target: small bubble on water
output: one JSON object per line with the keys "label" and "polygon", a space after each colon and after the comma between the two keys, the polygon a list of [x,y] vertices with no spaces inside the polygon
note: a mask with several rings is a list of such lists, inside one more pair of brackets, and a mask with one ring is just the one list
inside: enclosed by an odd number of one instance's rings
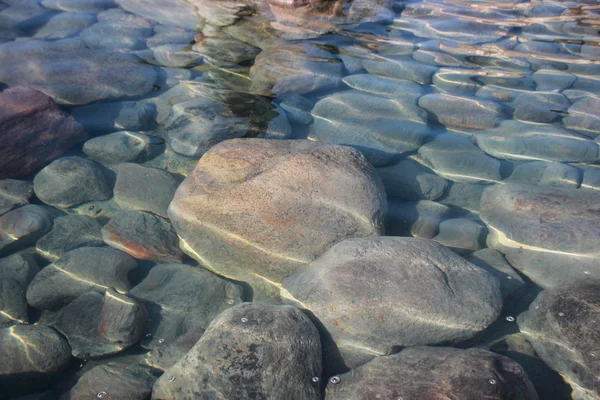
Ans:
{"label": "small bubble on water", "polygon": [[494,379],[490,379],[488,382],[493,385],[497,384],[496,383],[496,380]]}
{"label": "small bubble on water", "polygon": [[107,396],[107,392],[105,391],[100,391],[102,392],[98,392],[97,395],[98,398],[103,398]]}
{"label": "small bubble on water", "polygon": [[583,273],[586,274],[590,274],[590,271],[588,270],[584,270]]}
{"label": "small bubble on water", "polygon": [[168,382],[173,382],[177,379],[173,376],[169,376],[168,380],[170,381]]}
{"label": "small bubble on water", "polygon": [[507,276],[507,279],[511,280],[513,278],[511,276]]}
{"label": "small bubble on water", "polygon": [[596,357],[596,352],[590,352],[590,356],[592,357]]}
{"label": "small bubble on water", "polygon": [[315,376],[316,377],[314,377],[310,380],[315,383],[319,382],[320,380],[320,378]]}
{"label": "small bubble on water", "polygon": [[535,306],[534,309],[538,310],[540,307],[539,306]]}
{"label": "small bubble on water", "polygon": [[161,337],[158,341],[159,344],[163,344],[165,341],[166,340],[162,338]]}
{"label": "small bubble on water", "polygon": [[377,394],[375,397],[379,399],[380,398],[383,396],[381,394]]}
{"label": "small bubble on water", "polygon": [[334,376],[330,378],[330,382],[333,384],[335,384],[339,383],[341,379],[337,376]]}
{"label": "small bubble on water", "polygon": [[232,299],[231,299],[226,302],[230,305],[232,305],[236,302]]}
{"label": "small bubble on water", "polygon": [[515,320],[515,318],[511,316],[507,316],[506,319],[508,322],[514,322]]}
{"label": "small bubble on water", "polygon": [[153,334],[149,333],[144,336],[148,337],[151,337],[152,335]]}
{"label": "small bubble on water", "polygon": [[241,322],[245,323],[248,322],[248,318],[244,317],[242,317],[241,320]]}
{"label": "small bubble on water", "polygon": [[560,312],[559,311],[558,316],[563,317],[565,314],[562,312]]}

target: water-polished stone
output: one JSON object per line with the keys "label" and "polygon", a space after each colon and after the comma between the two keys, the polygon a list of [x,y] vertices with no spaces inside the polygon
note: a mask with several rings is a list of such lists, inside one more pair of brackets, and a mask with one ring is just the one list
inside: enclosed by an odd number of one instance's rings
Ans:
{"label": "water-polished stone", "polygon": [[41,326],[21,326],[0,329],[0,357],[3,361],[0,365],[0,385],[3,389],[2,395],[8,398],[26,393],[44,389],[56,382],[62,372],[67,369],[71,361],[70,347],[66,340],[53,329]]}
{"label": "water-polished stone", "polygon": [[126,101],[122,102],[99,103],[73,108],[72,113],[75,119],[82,124],[87,132],[101,133],[112,132],[120,130],[129,130],[138,131],[149,130],[155,127],[156,110],[154,105],[147,103],[136,101]]}
{"label": "water-polished stone", "polygon": [[3,180],[0,180],[0,216],[11,210],[28,204],[30,199],[33,195],[33,186],[31,182],[11,179],[7,179]]}
{"label": "water-polished stone", "polygon": [[224,34],[218,35],[217,33],[208,35],[198,35],[192,48],[193,51],[203,58],[205,62],[221,67],[234,66],[243,63],[251,62],[262,51],[256,47]]}
{"label": "water-polished stone", "polygon": [[524,281],[518,273],[510,266],[501,253],[492,249],[486,248],[474,252],[466,257],[466,260],[484,269],[497,278],[500,284],[500,289],[505,299],[512,294],[525,285]]}
{"label": "water-polished stone", "polygon": [[114,164],[130,162],[138,163],[147,161],[155,157],[163,151],[165,142],[162,138],[137,132],[120,131],[90,139],[84,143],[83,148],[84,153],[91,159],[106,164]]}
{"label": "water-polished stone", "polygon": [[521,331],[531,342],[537,354],[552,368],[561,374],[573,389],[572,398],[579,400],[598,398],[600,394],[600,384],[598,380],[600,373],[600,366],[598,362],[598,349],[600,345],[600,339],[598,335],[600,314],[600,284],[584,277],[584,281],[572,286],[542,291],[530,306],[529,310],[518,317],[518,324]]}
{"label": "water-polished stone", "polygon": [[600,98],[589,96],[591,97],[586,97],[574,103],[568,110],[568,114],[563,120],[563,124],[568,128],[579,132],[587,136],[594,138],[600,136],[600,117],[598,114],[598,110],[600,106]]}
{"label": "water-polished stone", "polygon": [[536,122],[537,123],[550,123],[561,119],[562,114],[566,113],[571,104],[567,98],[561,94],[555,93],[541,93],[536,92],[532,93],[524,93],[518,96],[514,102],[515,110],[513,115],[516,120]]}
{"label": "water-polished stone", "polygon": [[120,7],[134,14],[143,16],[159,22],[162,24],[178,28],[184,28],[192,30],[196,30],[203,25],[200,17],[196,11],[196,6],[185,0],[115,0]]}
{"label": "water-polished stone", "polygon": [[109,172],[101,164],[75,156],[69,156],[58,159],[40,171],[35,177],[33,182],[35,195],[45,203],[60,208],[68,208],[88,202],[106,200],[112,197],[112,184]]}
{"label": "water-polished stone", "polygon": [[254,64],[250,70],[250,77],[252,84],[252,92],[257,94],[282,96],[288,94],[304,94],[320,89],[331,89],[340,85],[342,76],[343,64],[341,60],[332,54],[313,46],[301,44],[273,46],[261,52],[254,60]]}
{"label": "water-polished stone", "polygon": [[79,296],[91,290],[102,293],[109,288],[113,288],[121,293],[126,293],[131,287],[128,277],[128,273],[137,266],[137,262],[126,253],[107,247],[82,247],[69,252],[52,264],[44,268],[35,277],[28,287],[26,295],[29,304],[40,310],[56,310],[67,304]]}
{"label": "water-polished stone", "polygon": [[244,303],[221,313],[211,324],[203,336],[184,358],[164,373],[153,387],[152,400],[169,399],[194,400],[200,398],[222,398],[237,400],[269,398],[278,399],[317,400],[321,398],[318,382],[314,382],[312,378],[321,376],[321,345],[318,331],[309,319],[295,307],[268,305],[257,303]]}
{"label": "water-polished stone", "polygon": [[467,137],[450,134],[444,134],[438,136],[432,141],[419,148],[418,153],[433,170],[439,175],[445,178],[456,182],[469,183],[476,183],[492,181],[497,181],[501,179],[500,170],[500,161],[487,155],[481,150]]}
{"label": "water-polished stone", "polygon": [[536,84],[536,91],[550,91],[561,92],[571,87],[576,78],[574,75],[564,71],[548,69],[542,69],[544,70],[539,70],[532,74],[532,77]]}
{"label": "water-polished stone", "polygon": [[179,243],[177,234],[169,221],[152,213],[143,211],[125,211],[112,218],[102,229],[102,237],[107,244],[117,249],[125,252],[138,259],[159,262],[181,262],[183,254],[178,245]]}
{"label": "water-polished stone", "polygon": [[447,189],[443,196],[437,200],[441,203],[448,206],[458,207],[466,210],[473,211],[478,213],[480,209],[480,201],[483,190],[490,185],[467,183],[453,182]]}
{"label": "water-polished stone", "polygon": [[173,366],[182,359],[189,352],[202,336],[205,331],[206,330],[201,328],[189,330],[176,338],[175,340],[160,346],[156,347],[149,351],[143,361],[143,364],[162,371]]}
{"label": "water-polished stone", "polygon": [[114,191],[115,199],[120,206],[125,209],[148,211],[164,217],[167,217],[167,208],[173,197],[180,181],[176,176],[165,171],[155,168],[144,167],[133,163],[121,163],[116,168],[117,176]]}
{"label": "water-polished stone", "polygon": [[395,165],[378,168],[377,171],[382,181],[388,196],[391,196],[406,200],[435,200],[442,195],[447,186],[448,182],[417,162],[408,158],[401,161]]}
{"label": "water-polished stone", "polygon": [[[77,105],[87,104],[99,100],[142,95],[151,91],[157,77],[156,69],[149,65],[140,63],[137,57],[124,53],[89,49],[81,39],[66,39],[57,41],[44,41],[30,40],[0,44],[0,82],[10,85],[28,85],[46,94],[58,103]],[[20,68],[13,68],[16,64]]]}
{"label": "water-polished stone", "polygon": [[418,347],[403,349],[399,354],[377,358],[345,374],[339,375],[339,383],[328,383],[325,400],[338,400],[395,399],[412,400],[423,399],[424,395],[434,399],[480,399],[503,400],[508,392],[513,400],[537,400],[538,396],[531,382],[521,366],[511,359],[482,349],[457,349],[446,347]]}
{"label": "water-polished stone", "polygon": [[481,218],[489,227],[488,246],[503,252],[509,263],[539,286],[546,288],[561,286],[583,279],[600,279],[599,250],[595,239],[599,234],[600,225],[597,196],[594,192],[562,188],[508,183],[495,185],[485,190],[481,199]]}
{"label": "water-polished stone", "polygon": [[115,2],[112,0],[42,0],[42,5],[47,8],[70,12],[85,13],[97,13],[116,6]]}
{"label": "water-polished stone", "polygon": [[[40,319],[39,324],[50,326],[56,329],[66,337],[71,347],[71,352],[74,357],[84,359],[91,357],[100,357],[118,353],[136,343],[142,331],[146,318],[145,310],[138,303],[124,295],[118,295],[118,300],[107,291],[105,295],[94,291],[88,291],[78,297],[70,303],[56,312],[45,312]],[[116,308],[117,302],[125,303]]]}
{"label": "water-polished stone", "polygon": [[287,114],[289,119],[293,122],[307,125],[313,122],[313,118],[311,114],[310,115],[311,111],[314,106],[313,102],[305,97],[295,94],[297,95],[286,96],[280,104],[280,106]]}
{"label": "water-polished stone", "polygon": [[50,207],[37,205],[25,205],[0,216],[0,255],[6,254],[32,244],[51,230],[55,218],[62,214],[58,211]]}
{"label": "water-polished stone", "polygon": [[69,392],[70,398],[80,400],[95,400],[100,398],[99,393],[105,392],[108,399],[136,400],[144,400],[149,399],[152,391],[152,386],[157,379],[152,370],[147,367],[136,365],[131,365],[116,361],[96,366],[83,374],[79,379],[76,384]]}
{"label": "water-polished stone", "polygon": [[404,80],[415,82],[422,85],[431,83],[431,78],[438,68],[413,60],[412,58],[404,56],[379,56],[373,60],[363,60],[363,67],[371,74],[379,76]]}
{"label": "water-polished stone", "polygon": [[426,112],[415,104],[414,100],[409,97],[386,98],[359,91],[353,90],[334,94],[324,98],[318,102],[313,109],[312,114],[315,119],[309,138],[315,140],[351,146],[361,151],[374,166],[381,166],[387,164],[393,159],[395,155],[413,151],[419,148],[428,133]]}
{"label": "water-polished stone", "polygon": [[97,23],[82,31],[79,36],[84,42],[88,48],[96,50],[123,51],[128,51],[140,49],[145,47],[145,39],[149,37],[153,31],[153,23],[148,19],[128,13],[118,8],[114,8],[97,14]]}
{"label": "water-polished stone", "polygon": [[30,282],[40,269],[32,256],[24,254],[17,254],[4,258],[0,258],[0,325],[2,327],[16,323],[29,323],[29,311],[25,293]]}
{"label": "water-polished stone", "polygon": [[419,98],[419,105],[434,114],[440,123],[449,127],[456,128],[478,129],[480,130],[494,128],[503,118],[503,114],[501,106],[494,102],[470,97],[455,96],[447,94],[429,94]]}
{"label": "water-polished stone", "polygon": [[566,164],[556,162],[533,161],[516,166],[511,175],[507,180],[520,183],[528,183],[541,186],[549,186],[571,188],[577,188],[581,182],[580,171],[576,168]]}
{"label": "water-polished stone", "polygon": [[283,281],[282,298],[309,310],[324,326],[337,346],[345,364],[351,368],[380,355],[388,354],[397,346],[428,345],[461,341],[472,337],[492,323],[499,315],[502,303],[498,280],[482,269],[471,264],[445,247],[430,240],[398,237],[348,238],[328,250],[307,268],[300,270]]}
{"label": "water-polished stone", "polygon": [[477,144],[485,152],[497,158],[513,160],[539,160],[565,162],[595,162],[598,158],[598,145],[585,137],[564,129],[559,125],[534,124],[511,120],[502,122],[497,128],[477,133]]}
{"label": "water-polished stone", "polygon": [[205,154],[177,191],[169,209],[169,216],[179,235],[182,249],[206,267],[223,276],[248,282],[253,286],[255,298],[278,296],[278,283],[285,277],[309,263],[332,244],[349,236],[373,236],[382,233],[383,220],[387,207],[384,189],[376,172],[359,152],[351,148],[307,141],[283,141],[256,139],[239,139],[222,142]]}
{"label": "water-polished stone", "polygon": [[354,75],[346,76],[343,80],[344,83],[354,89],[381,96],[390,97],[394,98],[399,97],[405,98],[407,97],[412,98],[415,102],[423,94],[423,90],[422,86],[414,82],[407,80],[395,79],[391,79],[368,74],[356,74]]}
{"label": "water-polished stone", "polygon": [[396,236],[411,236],[419,238],[430,239],[437,235],[440,223],[446,219],[452,217],[453,213],[452,209],[435,201],[422,200],[417,202],[401,201],[394,199],[389,199],[389,210],[386,219],[386,234]]}
{"label": "water-polished stone", "polygon": [[212,320],[222,312],[242,302],[242,290],[240,286],[230,282],[202,268],[178,264],[160,264],[153,268],[144,280],[130,291],[130,295],[145,305],[150,316],[141,345],[152,350],[172,344],[177,338],[191,332],[196,332],[205,330]]}
{"label": "water-polished stone", "polygon": [[464,254],[479,250],[485,246],[487,230],[482,224],[466,218],[455,218],[442,221],[439,225],[439,231],[433,240],[451,249],[459,254]]}
{"label": "water-polished stone", "polygon": [[96,22],[95,16],[87,14],[72,13],[68,13],[60,13],[52,17],[39,29],[35,33],[34,38],[39,39],[53,40],[66,38],[76,36],[83,30]]}
{"label": "water-polished stone", "polygon": [[440,91],[458,96],[473,96],[482,85],[474,79],[477,75],[477,70],[474,71],[461,69],[442,68],[433,75],[432,82]]}
{"label": "water-polished stone", "polygon": [[[38,170],[46,163],[58,157],[77,143],[87,138],[81,125],[74,120],[70,115],[60,110],[51,98],[36,90],[26,87],[19,86],[4,90],[0,94],[0,150],[0,179],[11,178],[25,176]],[[2,65],[2,45],[0,43],[0,66]],[[2,68],[0,67],[0,82],[4,82]],[[11,67],[15,65],[10,60],[10,69],[19,69]]]}

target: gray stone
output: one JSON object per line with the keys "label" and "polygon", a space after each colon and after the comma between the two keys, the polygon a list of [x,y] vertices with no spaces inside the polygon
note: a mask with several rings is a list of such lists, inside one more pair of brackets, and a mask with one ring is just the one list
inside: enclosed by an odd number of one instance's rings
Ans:
{"label": "gray stone", "polygon": [[351,236],[375,236],[381,234],[387,206],[384,189],[376,172],[357,151],[347,147],[303,141],[282,141],[255,139],[242,139],[223,142],[206,153],[179,188],[169,208],[169,216],[179,235],[181,248],[209,269],[228,278],[249,282],[253,287],[255,298],[278,296],[277,283],[297,269],[305,266],[335,242]]}
{"label": "gray stone", "polygon": [[11,179],[6,179],[4,180],[0,180],[0,215],[5,214],[5,213],[21,206],[27,205],[33,194],[33,186],[31,182]]}
{"label": "gray stone", "polygon": [[28,287],[26,295],[29,305],[41,310],[56,310],[67,304],[86,292],[93,290],[102,293],[109,288],[113,288],[121,293],[126,293],[131,287],[128,277],[128,273],[137,266],[137,262],[127,254],[108,247],[83,247],[69,252],[52,264],[44,268],[35,277]]}
{"label": "gray stone", "polygon": [[572,166],[566,164],[555,162],[533,161],[516,166],[508,180],[519,183],[528,183],[541,186],[549,186],[571,188],[578,188],[581,179],[579,170]]}
{"label": "gray stone", "polygon": [[586,190],[592,190],[596,191],[600,190],[600,170],[584,170],[583,173],[583,178],[581,184],[581,189]]}
{"label": "gray stone", "polygon": [[280,104],[280,107],[285,110],[290,120],[299,124],[305,124],[307,125],[313,122],[313,118],[311,114],[310,114],[314,104],[312,101],[300,95],[294,94],[296,95],[286,96]]}
{"label": "gray stone", "polygon": [[25,205],[0,216],[0,255],[6,254],[32,244],[44,235],[50,231],[53,225],[53,220],[62,213],[50,207],[35,205]]}
{"label": "gray stone", "polygon": [[172,341],[161,346],[156,347],[147,353],[147,355],[143,361],[144,364],[156,369],[163,371],[173,366],[185,356],[195,345],[204,333],[205,329],[201,328],[189,330],[176,338]]}
{"label": "gray stone", "polygon": [[563,120],[563,124],[568,128],[579,132],[587,136],[594,138],[600,136],[600,116],[597,114],[600,107],[600,98],[589,96],[591,97],[586,97],[574,103],[568,110],[568,115]]}
{"label": "gray stone", "polygon": [[88,48],[96,50],[123,51],[128,51],[140,49],[145,47],[145,39],[149,37],[153,31],[153,23],[148,19],[128,13],[120,9],[116,8],[101,12],[97,16],[98,22],[82,31],[79,36],[84,42]]}
{"label": "gray stone", "polygon": [[474,78],[478,72],[462,69],[441,68],[433,75],[432,82],[439,91],[459,96],[473,96],[482,85],[474,80]]}
{"label": "gray stone", "polygon": [[283,280],[282,298],[309,310],[324,326],[336,344],[346,365],[351,368],[380,355],[388,354],[398,346],[428,345],[455,342],[471,338],[491,324],[499,315],[502,305],[502,300],[497,280],[485,271],[469,263],[445,247],[430,240],[414,238],[380,237],[347,239],[333,246],[306,268]]}
{"label": "gray stone", "polygon": [[598,283],[585,278],[586,281],[573,286],[550,290],[543,290],[531,305],[528,311],[518,317],[519,328],[532,344],[536,352],[548,365],[561,374],[573,389],[572,398],[578,400],[594,399],[600,396],[600,384],[598,380],[600,373],[600,366],[598,362],[598,349],[600,345],[598,334],[598,325],[600,305],[599,287]]}
{"label": "gray stone", "polygon": [[117,6],[113,0],[42,0],[42,5],[47,8],[70,12],[85,13],[95,13],[100,12],[112,7]]}
{"label": "gray stone", "polygon": [[120,7],[134,14],[140,15],[157,21],[165,25],[193,30],[195,30],[202,25],[200,17],[197,13],[194,5],[184,0],[116,0]]}
{"label": "gray stone", "polygon": [[149,130],[155,126],[156,111],[154,105],[137,101],[123,101],[125,102],[105,103],[97,103],[85,106],[73,108],[72,113],[76,120],[82,124],[87,132],[92,133],[92,132],[101,133],[112,132],[120,130],[129,130],[138,131]]}
{"label": "gray stone", "polygon": [[209,35],[201,35],[195,42],[192,49],[197,55],[202,57],[205,62],[221,67],[234,66],[243,63],[252,62],[261,51],[260,49],[256,47],[224,34],[219,35],[215,34]]}
{"label": "gray stone", "polygon": [[456,128],[479,129],[490,129],[495,127],[503,118],[503,114],[501,106],[494,102],[470,97],[455,96],[447,94],[429,94],[419,98],[419,105],[434,114],[440,123],[449,127]]}
{"label": "gray stone", "polygon": [[492,85],[485,85],[476,91],[475,96],[483,100],[506,104],[510,106],[514,106],[514,102],[517,98],[523,94],[531,94],[536,92],[528,89],[510,88],[500,86]]}
{"label": "gray stone", "polygon": [[485,247],[487,233],[487,229],[481,224],[469,219],[463,218],[455,218],[442,221],[439,226],[439,233],[432,239],[435,241],[451,249],[459,254],[463,254],[475,251]]}
{"label": "gray stone", "polygon": [[35,33],[34,38],[50,40],[55,39],[61,39],[76,36],[79,32],[88,27],[96,22],[95,16],[87,14],[69,13],[60,13],[52,17],[39,29]]}
{"label": "gray stone", "polygon": [[483,190],[490,185],[453,182],[444,195],[438,200],[440,203],[448,206],[459,207],[468,211],[479,212],[480,208],[480,201]]}
{"label": "gray stone", "polygon": [[600,233],[598,205],[596,193],[582,190],[508,183],[493,186],[485,190],[481,199],[481,218],[489,227],[488,245],[504,254],[510,264],[521,272],[542,288],[548,288],[567,285],[581,279],[600,279],[600,269],[598,248],[596,238]]}
{"label": "gray stone", "polygon": [[[101,357],[117,353],[135,344],[139,338],[145,321],[146,315],[141,306],[131,299],[123,295],[117,300],[108,293],[104,295],[95,291],[88,291],[78,297],[70,303],[56,312],[45,312],[38,323],[53,327],[62,333],[67,339],[71,348],[71,353],[75,358],[85,359],[92,357]],[[120,310],[115,307],[117,301],[129,303],[122,306]]]}
{"label": "gray stone", "polygon": [[258,54],[250,71],[250,77],[252,85],[252,92],[256,94],[282,96],[289,94],[303,94],[318,90],[335,88],[341,84],[343,64],[339,58],[323,50],[308,44],[291,44],[287,45],[274,45]]}
{"label": "gray stone", "polygon": [[[11,86],[19,84],[27,85],[48,95],[56,102],[64,104],[81,105],[100,100],[142,95],[151,91],[158,75],[153,67],[140,63],[137,57],[125,53],[90,49],[79,39],[66,39],[57,41],[44,41],[30,40],[0,44],[0,81]],[[12,68],[17,64],[20,68]]]}
{"label": "gray stone", "polygon": [[354,89],[381,96],[396,98],[397,97],[408,98],[412,98],[416,104],[417,99],[423,94],[423,88],[418,84],[408,80],[394,79],[385,78],[367,74],[357,74],[355,75],[346,76],[343,80],[345,84]]}
{"label": "gray stone", "polygon": [[16,323],[30,323],[29,311],[25,293],[30,282],[40,269],[32,256],[23,254],[17,254],[4,258],[0,258],[0,326],[12,325]]}
{"label": "gray stone", "polygon": [[102,229],[102,237],[107,244],[117,249],[125,252],[138,259],[159,262],[182,262],[183,254],[180,249],[177,234],[168,220],[145,211],[126,211],[112,218]]}
{"label": "gray stone", "polygon": [[525,285],[525,283],[521,277],[508,263],[500,252],[487,248],[476,251],[465,257],[466,260],[482,268],[497,278],[500,283],[500,289],[505,299],[512,294]]}
{"label": "gray stone", "polygon": [[391,166],[378,168],[377,171],[388,195],[406,200],[435,200],[443,194],[447,186],[448,182],[417,162],[411,159],[403,159],[397,164]]}
{"label": "gray stone", "polygon": [[539,123],[549,123],[557,121],[566,112],[570,105],[570,103],[566,97],[561,94],[555,93],[543,93],[535,92],[533,93],[524,93],[517,97],[514,103],[515,108],[514,115],[514,119],[524,121],[529,121]]}
{"label": "gray stone", "polygon": [[77,248],[84,247],[97,247],[105,245],[101,233],[101,224],[96,220],[87,216],[68,215],[56,218],[51,231],[36,242],[36,251],[40,253],[43,257],[49,260],[54,261],[61,257],[66,253]]}
{"label": "gray stone", "polygon": [[478,66],[466,60],[461,59],[461,57],[452,55],[445,52],[420,48],[412,53],[412,58],[420,62],[431,65],[441,67],[453,67],[474,68],[478,68]]}
{"label": "gray stone", "polygon": [[105,391],[108,399],[136,400],[142,400],[149,399],[152,391],[152,386],[156,379],[152,372],[149,368],[138,365],[130,365],[116,361],[97,366],[86,372],[80,377],[76,384],[69,392],[70,398],[80,400],[94,400],[100,397],[98,394]]}
{"label": "gray stone", "polygon": [[571,87],[576,78],[574,75],[564,71],[544,69],[545,70],[539,70],[532,74],[532,77],[536,84],[536,91],[548,91],[561,92]]}
{"label": "gray stone", "polygon": [[165,217],[167,216],[167,208],[173,197],[180,182],[174,175],[160,169],[144,167],[133,163],[123,163],[116,167],[117,176],[114,191],[114,195],[117,202],[122,208],[136,210],[149,211],[158,215]]}
{"label": "gray stone", "polygon": [[451,134],[443,134],[438,136],[432,141],[420,147],[418,153],[435,172],[442,177],[456,182],[467,183],[495,182],[501,179],[500,170],[500,161],[488,156],[474,144],[472,140],[467,137]]}
{"label": "gray stone", "polygon": [[66,156],[55,161],[40,171],[35,177],[33,182],[35,195],[45,203],[60,208],[67,208],[93,201],[105,200],[112,197],[112,186],[109,173],[101,164],[75,156]]}
{"label": "gray stone", "polygon": [[83,148],[84,153],[91,159],[106,164],[114,164],[128,162],[145,162],[155,157],[164,150],[164,139],[159,137],[136,132],[120,131],[106,135],[90,139],[84,143]]}
{"label": "gray stone", "polygon": [[147,277],[142,282],[132,289],[130,295],[144,304],[150,316],[141,345],[146,348],[154,350],[169,345],[179,337],[192,332],[204,331],[215,317],[225,310],[242,302],[242,288],[238,285],[230,282],[202,268],[178,264],[160,264],[153,268]]}
{"label": "gray stone", "polygon": [[394,236],[413,236],[419,238],[430,239],[436,236],[439,230],[439,225],[443,220],[451,217],[453,213],[449,207],[433,201],[423,200],[417,202],[399,201],[395,199],[389,199],[389,209],[386,220],[386,234]]}
{"label": "gray stone", "polygon": [[409,57],[403,56],[379,56],[373,60],[363,60],[363,67],[371,74],[384,77],[406,80],[415,82],[422,85],[431,83],[432,75],[437,71],[436,67],[430,66],[416,61]]}
{"label": "gray stone", "polygon": [[428,132],[426,112],[415,104],[411,98],[386,98],[359,91],[353,90],[333,94],[322,99],[315,105],[312,114],[315,119],[309,138],[315,140],[351,146],[361,151],[373,165],[378,166],[387,165],[396,155],[413,151],[420,147]]}
{"label": "gray stone", "polygon": [[0,385],[3,389],[3,395],[9,398],[38,390],[42,390],[55,383],[61,373],[70,366],[71,358],[69,344],[61,335],[51,328],[40,326],[12,326],[14,327],[0,329],[0,357],[3,361],[0,365]]}
{"label": "gray stone", "polygon": [[485,152],[497,158],[513,160],[539,160],[565,162],[595,162],[598,158],[598,145],[591,140],[570,131],[564,129],[557,125],[532,124],[510,120],[503,122],[498,128],[477,133],[477,144]]}
{"label": "gray stone", "polygon": [[425,347],[412,347],[390,356],[379,357],[345,374],[339,375],[339,383],[335,384],[330,382],[327,387],[325,400],[362,400],[378,398],[414,400],[428,396],[432,399],[439,398],[504,400],[508,394],[515,400],[537,400],[538,396],[531,382],[521,366],[511,359],[482,349],[464,349]]}
{"label": "gray stone", "polygon": [[224,398],[233,400],[254,399],[278,399],[317,400],[321,398],[319,387],[312,379],[321,376],[321,345],[318,331],[308,318],[295,307],[267,305],[258,303],[244,303],[220,314],[211,324],[203,336],[184,358],[164,373],[154,385],[152,399],[171,399],[192,400],[200,398]]}

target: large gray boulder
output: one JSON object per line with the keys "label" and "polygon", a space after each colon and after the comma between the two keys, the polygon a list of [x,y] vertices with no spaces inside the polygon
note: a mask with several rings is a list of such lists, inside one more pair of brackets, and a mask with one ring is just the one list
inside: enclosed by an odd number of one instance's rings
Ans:
{"label": "large gray boulder", "polygon": [[484,191],[481,200],[481,218],[489,227],[488,246],[505,254],[508,262],[538,285],[544,288],[554,287],[572,283],[582,279],[600,279],[599,249],[597,239],[600,235],[600,223],[598,197],[595,192],[581,190],[507,183],[493,186]]}
{"label": "large gray boulder", "polygon": [[309,319],[295,307],[267,305],[258,303],[244,303],[222,313],[212,322],[203,336],[184,358],[164,373],[154,386],[152,400],[165,399],[192,400],[200,399],[221,398],[232,400],[258,399],[273,400],[283,399],[298,400],[320,400],[319,382],[312,379],[321,377],[321,345],[318,331]]}
{"label": "large gray boulder", "polygon": [[333,244],[348,237],[359,236],[377,236],[383,232],[383,219],[387,209],[384,189],[375,171],[358,152],[350,148],[306,141],[275,141],[256,139],[243,139],[223,142],[206,153],[178,189],[168,211],[169,216],[180,237],[180,247],[206,267],[220,275],[250,283],[254,289],[255,298],[276,297],[279,292],[278,285],[283,278],[309,263]]}
{"label": "large gray boulder", "polygon": [[572,286],[542,291],[530,306],[529,310],[518,317],[519,328],[532,344],[537,354],[551,367],[560,373],[573,388],[572,398],[576,400],[596,399],[600,397],[600,382],[598,378],[600,374],[600,337],[598,333],[600,329],[600,280],[583,282]]}
{"label": "large gray boulder", "polygon": [[0,254],[1,256],[32,244],[52,229],[54,219],[60,215],[59,211],[50,207],[38,205],[29,204],[11,211],[1,216],[0,217]]}
{"label": "large gray boulder", "polygon": [[17,254],[4,258],[0,258],[0,327],[8,326],[17,323],[29,323],[29,309],[25,295],[28,285],[33,278],[39,271],[39,267],[32,256],[23,254]]}
{"label": "large gray boulder", "polygon": [[380,237],[376,238],[353,238],[345,240],[332,247],[308,267],[285,279],[282,286],[282,297],[287,301],[307,309],[323,324],[336,344],[346,365],[350,367],[359,365],[378,355],[389,354],[397,346],[428,345],[461,341],[472,337],[492,323],[499,315],[502,303],[498,281],[492,275],[468,262],[445,247],[430,240],[398,237]]}
{"label": "large gray boulder", "polygon": [[476,400],[480,399],[499,400],[511,399],[516,400],[537,400],[538,396],[528,377],[519,364],[509,358],[481,349],[465,349],[422,347],[412,347],[390,356],[380,357],[345,374],[338,376],[339,383],[330,382],[327,387],[326,400],[356,400],[387,399],[394,400],[449,399]]}

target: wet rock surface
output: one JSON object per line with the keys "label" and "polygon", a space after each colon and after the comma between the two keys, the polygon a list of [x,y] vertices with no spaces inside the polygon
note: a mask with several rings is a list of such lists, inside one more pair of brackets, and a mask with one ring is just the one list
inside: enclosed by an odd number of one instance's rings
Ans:
{"label": "wet rock surface", "polygon": [[68,252],[81,247],[100,247],[105,245],[101,233],[101,224],[96,220],[90,217],[73,215],[66,215],[55,219],[51,231],[36,242],[36,250],[45,258],[53,261],[58,259]]}
{"label": "wet rock surface", "polygon": [[376,398],[416,400],[422,398],[424,394],[433,398],[450,398],[473,399],[477,398],[502,399],[509,393],[512,398],[522,400],[537,400],[538,397],[527,375],[517,363],[509,358],[481,349],[471,349],[463,350],[450,348],[414,347],[402,350],[399,354],[377,358],[347,373],[338,376],[339,383],[330,382],[327,387],[326,399],[362,400]]}
{"label": "wet rock surface", "polygon": [[0,181],[0,215],[4,214],[9,211],[29,203],[29,201],[33,194],[33,186],[31,182],[20,180],[6,179]]}
{"label": "wet rock surface", "polygon": [[502,119],[502,109],[497,103],[480,99],[454,96],[446,94],[431,94],[426,95],[419,99],[419,105],[435,115],[440,123],[449,127],[457,128],[478,129],[478,130],[495,128]]}
{"label": "wet rock surface", "polygon": [[600,395],[600,386],[597,378],[600,373],[598,361],[598,314],[600,299],[598,292],[599,285],[598,281],[585,280],[570,286],[542,291],[530,306],[528,311],[518,317],[519,328],[531,342],[535,350],[546,363],[561,374],[573,389],[572,395],[574,399],[594,398]]}
{"label": "wet rock surface", "polygon": [[16,254],[11,256],[0,259],[0,326],[4,327],[17,323],[30,323],[29,309],[25,295],[28,285],[40,269],[33,257],[29,255]]}
{"label": "wet rock surface", "polygon": [[[244,303],[222,313],[211,324],[203,336],[184,358],[164,373],[154,386],[152,396],[155,400],[172,398],[187,399],[221,396],[229,399],[270,398],[320,399],[319,383],[312,380],[321,375],[321,346],[318,331],[308,318],[294,307],[267,305],[256,303]],[[274,370],[272,365],[279,365]]]}
{"label": "wet rock surface", "polygon": [[[81,125],[74,120],[72,116],[59,109],[52,99],[41,92],[25,86],[18,86],[0,92],[0,131],[2,139],[0,143],[0,179],[22,177],[35,172],[41,168],[45,163],[58,157],[77,143],[87,138]],[[1,69],[5,72],[18,69],[9,66],[15,61],[11,60],[7,66]],[[3,65],[2,56],[2,50],[0,49],[0,65]],[[0,71],[0,82],[6,82],[1,76]]]}
{"label": "wet rock surface", "polygon": [[62,214],[59,211],[46,206],[34,205],[26,205],[0,216],[0,255],[5,255],[29,245],[33,244],[40,238],[52,229],[54,219]]}
{"label": "wet rock surface", "polygon": [[344,147],[301,141],[271,141],[255,139],[227,141],[214,148],[201,159],[195,169],[180,186],[169,208],[169,216],[180,237],[182,249],[206,267],[226,277],[249,282],[255,290],[254,296],[266,295],[272,298],[278,290],[272,282],[279,282],[295,270],[308,264],[330,245],[349,236],[367,236],[380,234],[387,205],[381,183],[375,171],[357,151]]}
{"label": "wet rock surface", "polygon": [[106,164],[114,164],[132,162],[142,162],[147,161],[160,153],[164,148],[164,139],[158,137],[136,132],[122,131],[121,131],[91,139],[85,142],[83,146],[83,150],[90,159]]}
{"label": "wet rock surface", "polygon": [[380,355],[387,354],[396,346],[409,346],[455,342],[472,337],[492,323],[498,316],[502,303],[498,281],[485,271],[467,262],[443,246],[425,239],[392,237],[347,239],[332,247],[308,267],[283,280],[282,296],[285,300],[308,310],[325,326],[340,352],[346,365],[351,368]]}

